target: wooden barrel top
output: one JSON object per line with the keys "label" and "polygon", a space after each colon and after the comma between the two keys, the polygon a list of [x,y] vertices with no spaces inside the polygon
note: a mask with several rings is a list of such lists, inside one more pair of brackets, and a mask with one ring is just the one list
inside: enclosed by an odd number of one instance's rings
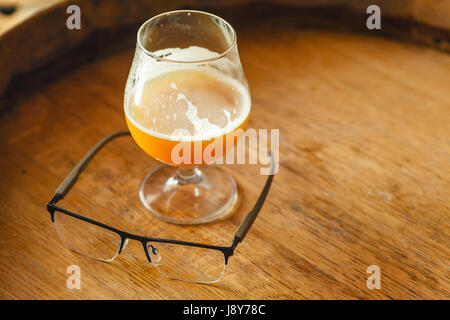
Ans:
{"label": "wooden barrel top", "polygon": [[[213,285],[190,284],[166,279],[147,262],[141,244],[131,241],[123,253],[112,263],[99,262],[73,254],[58,239],[45,207],[59,183],[91,146],[107,134],[126,128],[123,110],[123,91],[135,48],[128,46],[96,59],[85,59],[82,65],[63,69],[69,71],[48,78],[43,70],[19,82],[8,96],[0,117],[0,299],[84,298],[107,299],[130,298],[143,299],[380,299],[449,298],[450,164],[450,57],[447,53],[416,44],[355,33],[300,27],[280,16],[236,25],[239,50],[251,91],[252,105],[249,128],[280,128],[280,167],[265,205],[249,234],[230,260],[223,280]],[[200,226],[176,226],[158,220],[147,213],[138,199],[138,186],[144,174],[160,165],[127,138],[120,138],[104,149],[92,163],[71,192],[61,203],[62,207],[136,234],[224,245],[230,245],[235,230],[256,199],[264,181],[256,166],[244,165],[224,166],[237,180],[243,198],[238,211],[227,220]],[[82,290],[66,289],[67,269],[70,265],[81,266]],[[366,268],[377,264],[381,270],[381,290],[368,290]]]}

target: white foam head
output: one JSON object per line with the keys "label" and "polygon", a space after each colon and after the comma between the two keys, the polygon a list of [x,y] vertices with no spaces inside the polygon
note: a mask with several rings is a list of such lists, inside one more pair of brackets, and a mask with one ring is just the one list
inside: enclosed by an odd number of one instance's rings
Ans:
{"label": "white foam head", "polygon": [[[228,75],[230,74],[231,62],[225,58],[221,58],[220,61],[215,62],[213,67],[208,64],[189,64],[169,63],[159,60],[153,59],[149,59],[139,62],[143,64],[137,70],[135,85],[131,87],[127,85],[125,96],[125,113],[129,120],[137,127],[141,130],[149,134],[166,140],[185,141],[194,141],[207,140],[221,136],[232,131],[241,126],[243,122],[247,119],[251,106],[250,96],[246,85]],[[187,70],[199,70],[228,85],[235,93],[239,98],[239,112],[236,112],[236,108],[233,108],[233,114],[224,108],[223,112],[227,122],[225,126],[221,126],[211,123],[208,118],[200,118],[197,106],[188,99],[183,92],[178,92],[175,103],[182,101],[188,106],[185,115],[194,129],[194,134],[172,135],[158,132],[142,125],[133,117],[130,111],[130,105],[141,106],[146,83],[157,77],[171,72]],[[191,61],[194,59],[201,60],[212,59],[219,54],[200,47],[192,46],[187,48],[170,48],[161,50],[154,52],[155,55],[162,56],[178,61]],[[170,88],[174,90],[179,90],[180,84],[170,82]],[[172,116],[174,121],[177,118],[175,112]],[[161,108],[165,108],[164,104]]]}

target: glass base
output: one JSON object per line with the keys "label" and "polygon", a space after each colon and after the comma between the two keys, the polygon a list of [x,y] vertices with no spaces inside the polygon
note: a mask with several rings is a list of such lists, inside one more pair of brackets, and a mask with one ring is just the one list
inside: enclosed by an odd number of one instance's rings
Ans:
{"label": "glass base", "polygon": [[218,167],[213,165],[206,165],[201,167],[185,167],[163,166],[158,168],[146,175],[140,186],[139,195],[142,202],[147,209],[155,216],[160,219],[170,223],[188,225],[200,224],[226,218],[234,212],[238,205],[239,199],[237,185],[233,178],[227,173]]}

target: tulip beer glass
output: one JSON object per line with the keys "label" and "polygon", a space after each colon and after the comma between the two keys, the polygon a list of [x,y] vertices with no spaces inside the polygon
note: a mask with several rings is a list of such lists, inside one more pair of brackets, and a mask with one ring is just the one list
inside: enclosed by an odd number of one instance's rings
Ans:
{"label": "tulip beer glass", "polygon": [[[140,187],[139,193],[142,203],[152,214],[165,221],[181,224],[199,224],[225,217],[232,213],[238,203],[238,191],[234,179],[217,165],[201,165],[207,162],[205,155],[208,150],[213,158],[222,157],[229,147],[228,139],[235,141],[236,135],[247,123],[251,106],[250,94],[237,49],[235,33],[231,25],[219,17],[208,13],[190,10],[181,10],[160,14],[145,22],[138,31],[137,47],[125,89],[124,108],[127,125],[135,141],[147,154],[166,164],[146,175]],[[222,148],[208,148],[219,139],[223,139]]]}

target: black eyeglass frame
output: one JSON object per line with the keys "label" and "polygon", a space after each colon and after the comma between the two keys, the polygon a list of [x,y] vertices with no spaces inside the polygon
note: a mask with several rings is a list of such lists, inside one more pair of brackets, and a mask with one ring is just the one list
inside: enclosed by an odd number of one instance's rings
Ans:
{"label": "black eyeglass frame", "polygon": [[233,255],[234,251],[239,243],[242,242],[254,222],[262,207],[269,191],[274,175],[274,165],[272,155],[271,158],[271,169],[263,189],[257,201],[252,209],[247,215],[236,231],[231,246],[220,246],[169,239],[156,238],[141,236],[123,231],[102,223],[80,215],[54,205],[59,201],[64,198],[76,182],[79,176],[89,163],[100,150],[103,147],[109,142],[114,139],[121,136],[130,136],[129,131],[121,131],[112,134],[104,138],[95,145],[78,163],[70,173],[63,181],[57,189],[53,198],[46,206],[51,216],[52,223],[54,223],[55,210],[62,213],[83,221],[87,222],[116,233],[121,237],[121,243],[117,254],[120,254],[128,238],[142,243],[147,259],[151,264],[151,258],[148,251],[147,242],[158,242],[197,247],[211,249],[220,251],[224,254],[225,265],[227,265],[229,257]]}

